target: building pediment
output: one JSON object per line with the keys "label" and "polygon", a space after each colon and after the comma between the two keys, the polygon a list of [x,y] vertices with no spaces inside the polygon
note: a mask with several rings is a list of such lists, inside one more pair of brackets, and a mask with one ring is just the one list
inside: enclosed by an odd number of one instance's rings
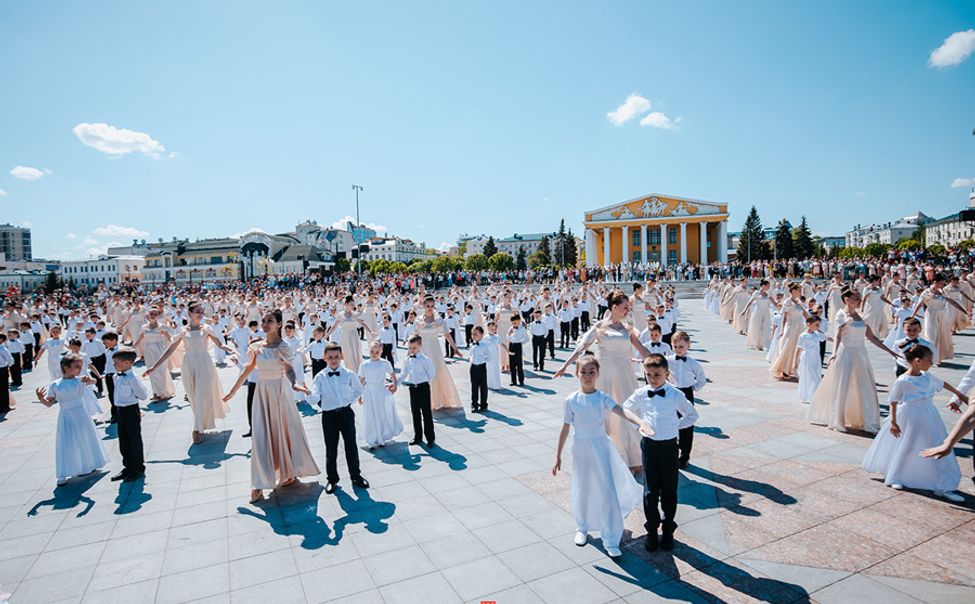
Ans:
{"label": "building pediment", "polygon": [[621,220],[619,221],[673,217],[681,217],[724,214],[727,208],[721,204],[697,200],[651,195],[593,211],[587,219],[594,221],[598,221]]}

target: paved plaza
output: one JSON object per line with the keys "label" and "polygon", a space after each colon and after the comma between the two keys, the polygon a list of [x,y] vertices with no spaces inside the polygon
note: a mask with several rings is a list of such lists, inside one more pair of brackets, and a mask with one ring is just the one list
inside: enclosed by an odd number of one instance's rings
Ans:
{"label": "paved plaza", "polygon": [[[922,493],[893,491],[858,468],[871,439],[808,425],[794,384],[771,381],[763,353],[744,349],[744,339],[705,311],[700,300],[686,300],[682,324],[695,340],[691,354],[703,362],[711,382],[701,393],[694,457],[681,476],[678,541],[673,553],[644,551],[641,509],[628,517],[622,559],[608,559],[597,538],[584,548],[574,546],[568,472],[550,476],[564,397],[578,385],[574,378],[549,379],[557,364],[522,388],[491,394],[489,414],[439,414],[436,449],[407,447],[405,433],[395,445],[359,453],[370,490],[352,489],[342,464],[340,489],[331,497],[315,481],[279,490],[258,505],[249,504],[249,444],[243,391],[234,399],[228,418],[201,445],[190,445],[191,414],[177,379],[177,396],[167,403],[146,404],[143,425],[148,465],[146,481],[112,483],[107,471],[56,488],[54,474],[55,411],[33,402],[33,388],[47,383],[45,368],[28,375],[16,409],[0,425],[0,584],[13,603],[84,602],[481,602],[646,602],[664,600],[695,602],[975,602],[975,498],[971,494],[971,439],[959,449],[966,503],[957,506]],[[975,330],[955,337],[959,357],[934,373],[956,384],[975,355]],[[324,452],[320,419],[309,405],[301,405],[305,428],[322,467]],[[870,346],[883,403],[893,378],[891,359]],[[465,404],[470,400],[466,361],[450,365]],[[114,432],[101,429],[114,470],[120,466]],[[401,418],[409,419],[407,394],[396,393]],[[225,389],[236,379],[237,369],[219,369]]]}

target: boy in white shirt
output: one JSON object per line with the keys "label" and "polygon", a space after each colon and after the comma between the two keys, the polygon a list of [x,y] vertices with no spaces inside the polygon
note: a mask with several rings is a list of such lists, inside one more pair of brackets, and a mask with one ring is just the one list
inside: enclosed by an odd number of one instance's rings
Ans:
{"label": "boy in white shirt", "polygon": [[329,344],[325,350],[324,357],[328,367],[314,378],[310,394],[305,398],[310,403],[317,403],[322,411],[322,421],[326,452],[326,494],[333,494],[339,481],[337,466],[337,453],[339,438],[343,440],[347,465],[353,485],[363,488],[368,488],[369,484],[361,475],[355,429],[355,414],[351,406],[363,395],[364,388],[358,376],[342,366],[342,348],[337,344]]}
{"label": "boy in white shirt", "polygon": [[[644,435],[641,440],[642,460],[645,481],[644,500],[645,527],[648,532],[644,545],[648,551],[655,551],[659,547],[667,551],[673,550],[673,534],[677,526],[675,519],[677,504],[679,470],[678,465],[678,435],[681,430],[692,428],[698,417],[698,413],[683,393],[667,382],[669,372],[667,359],[661,355],[651,354],[642,362],[648,386],[637,389],[624,403],[623,407],[636,415],[654,431],[651,436]],[[662,525],[662,535],[658,538],[658,530]]]}
{"label": "boy in white shirt", "polygon": [[429,447],[434,446],[435,440],[434,424],[432,414],[430,394],[430,383],[435,378],[436,369],[431,359],[422,353],[422,337],[416,333],[408,338],[409,353],[402,370],[400,383],[408,386],[410,398],[411,413],[413,421],[414,437],[409,445],[421,445],[424,435]]}

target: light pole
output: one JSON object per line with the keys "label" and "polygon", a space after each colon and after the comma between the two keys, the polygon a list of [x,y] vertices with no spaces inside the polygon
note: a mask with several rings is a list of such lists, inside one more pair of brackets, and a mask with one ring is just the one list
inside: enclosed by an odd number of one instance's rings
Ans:
{"label": "light pole", "polygon": [[[352,188],[355,192],[356,200],[356,228],[358,228],[360,224],[359,209],[359,192],[364,190],[363,186],[355,184],[351,184]],[[357,268],[357,272],[361,277],[361,251],[359,247],[359,242],[356,240],[353,231],[353,238],[356,248]]]}

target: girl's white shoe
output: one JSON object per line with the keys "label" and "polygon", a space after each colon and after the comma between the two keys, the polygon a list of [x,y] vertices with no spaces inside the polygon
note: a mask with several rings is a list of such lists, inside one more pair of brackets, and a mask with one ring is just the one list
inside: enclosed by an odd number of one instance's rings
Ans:
{"label": "girl's white shoe", "polygon": [[622,556],[621,550],[617,547],[607,546],[606,551],[609,557],[613,558],[617,558]]}
{"label": "girl's white shoe", "polygon": [[956,503],[960,503],[964,502],[964,497],[957,493],[953,491],[935,491],[934,494],[939,497],[952,502]]}
{"label": "girl's white shoe", "polygon": [[580,546],[585,546],[588,540],[588,536],[586,532],[581,531],[577,531],[575,535],[574,541],[575,545]]}

